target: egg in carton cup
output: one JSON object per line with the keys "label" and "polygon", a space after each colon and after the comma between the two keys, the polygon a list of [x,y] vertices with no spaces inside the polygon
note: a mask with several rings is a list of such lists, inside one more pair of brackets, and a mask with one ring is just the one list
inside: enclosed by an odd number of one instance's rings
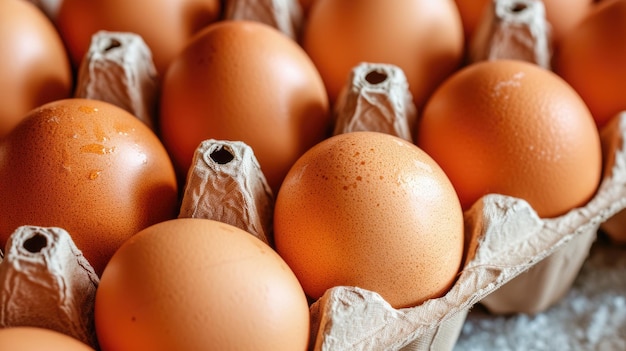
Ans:
{"label": "egg in carton cup", "polygon": [[[484,196],[465,213],[466,237],[466,260],[455,284],[444,296],[411,308],[395,309],[377,293],[354,287],[336,287],[329,290],[311,306],[313,348],[322,350],[347,349],[409,349],[448,350],[453,348],[468,311],[476,303],[484,304],[492,313],[538,313],[550,307],[566,293],[579,271],[596,236],[599,226],[626,205],[622,195],[615,191],[623,186],[623,169],[613,167],[622,156],[621,149],[624,129],[613,124],[602,132],[603,152],[606,163],[605,177],[596,195],[586,205],[555,218],[540,218],[532,207],[522,199],[496,194]],[[533,62],[549,70],[549,41],[542,3],[537,1],[520,1],[496,0],[485,14],[485,20],[475,39],[469,56],[470,62],[490,59],[513,58]],[[384,118],[368,117],[361,121],[361,128],[391,132],[393,128],[380,127],[380,120],[387,120],[388,111],[378,108],[378,113]],[[353,85],[368,85],[363,80],[366,74],[358,70],[376,68],[362,65],[354,68],[352,79],[361,76]],[[354,104],[349,100],[359,100],[354,96],[348,96],[345,89],[338,105],[340,108]],[[367,108],[359,107],[360,111],[370,111],[386,104],[377,101]],[[364,89],[358,93],[370,96],[359,101],[372,102],[371,94]],[[393,93],[388,101],[401,101]],[[336,121],[346,120],[340,113]],[[624,121],[624,116],[618,116],[615,121]],[[356,123],[343,125],[354,129]],[[369,119],[379,121],[369,124]],[[384,70],[385,64],[377,69]]]}
{"label": "egg in carton cup", "polygon": [[[595,195],[586,205],[554,218],[540,218],[526,200],[492,193],[483,197],[464,213],[465,227],[465,260],[455,283],[444,296],[426,301],[418,306],[407,308],[394,308],[378,293],[357,287],[339,286],[330,289],[310,307],[312,317],[311,346],[313,350],[451,350],[455,344],[468,312],[475,304],[481,303],[494,313],[538,313],[550,307],[567,292],[587,256],[600,225],[626,207],[626,157],[623,140],[626,135],[626,113],[618,116],[601,133],[605,164],[604,177]],[[364,63],[354,68],[351,78],[353,86],[352,95],[344,90],[338,104],[337,121],[343,125],[343,132],[372,129],[399,135],[404,128],[397,128],[393,125],[410,121],[403,116],[413,108],[402,107],[407,101],[401,90],[392,90],[390,95],[381,94],[376,82],[366,81],[375,73],[390,77],[402,76],[400,70],[392,65]],[[359,123],[345,123],[355,118],[360,119]],[[354,111],[370,111],[366,115]],[[398,118],[389,118],[390,114]]]}
{"label": "egg in carton cup", "polygon": [[[542,1],[532,0],[492,0],[489,6],[487,6],[477,29],[469,43],[468,54],[469,62],[473,63],[485,60],[516,59],[533,63],[547,70],[551,70],[552,49],[551,40],[551,28],[546,18],[545,7]],[[595,230],[590,232],[554,253],[531,268],[521,277],[515,279],[480,301],[490,312],[499,314],[516,313],[538,313],[548,308],[565,294],[573,282],[584,261],[595,238]]]}

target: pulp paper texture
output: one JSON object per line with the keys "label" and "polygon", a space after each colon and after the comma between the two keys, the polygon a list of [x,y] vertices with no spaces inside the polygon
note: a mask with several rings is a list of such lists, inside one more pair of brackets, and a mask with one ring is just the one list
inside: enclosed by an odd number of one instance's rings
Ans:
{"label": "pulp paper texture", "polygon": [[397,136],[411,142],[417,118],[417,113],[404,72],[398,67],[394,65],[364,62],[353,68],[346,84],[339,97],[334,111],[335,119],[335,125],[334,134],[358,131],[377,131]]}
{"label": "pulp paper texture", "polygon": [[530,0],[502,0],[492,2],[491,6],[488,6],[473,37],[470,41],[470,61],[474,62],[492,59],[517,59],[535,63],[549,70],[551,57],[550,38],[550,28],[545,16],[545,8],[542,1]]}
{"label": "pulp paper texture", "polygon": [[[314,350],[410,350],[450,350],[455,343],[461,329],[458,318],[467,313],[470,308],[514,279],[555,253],[579,242],[589,245],[587,236],[593,236],[600,224],[626,207],[626,153],[622,143],[626,136],[626,114],[621,114],[603,133],[604,145],[618,147],[603,150],[611,167],[607,170],[596,194],[584,207],[574,209],[562,216],[551,219],[541,219],[526,201],[502,195],[486,195],[465,213],[467,259],[457,281],[448,293],[440,298],[429,300],[416,307],[395,310],[376,293],[353,287],[337,287],[330,289],[311,306],[312,324],[312,341]],[[525,289],[540,289],[560,279],[558,275],[551,275],[550,281],[544,280],[529,284]],[[457,332],[438,335],[440,330],[452,330]],[[587,252],[579,249],[581,257],[587,257]],[[520,296],[527,291],[519,291]]]}
{"label": "pulp paper texture", "polygon": [[301,30],[303,21],[303,13],[300,4],[298,0],[227,0],[225,3],[224,18],[230,20],[249,20],[264,23],[277,29],[293,39],[298,39]]}
{"label": "pulp paper texture", "polygon": [[0,328],[16,326],[27,326],[51,329],[73,337],[97,349],[97,344],[93,316],[96,289],[99,283],[99,278],[66,231],[60,228],[46,228],[30,226],[24,226],[17,229],[8,240],[4,259],[0,264]]}
{"label": "pulp paper texture", "polygon": [[126,110],[154,129],[158,91],[158,77],[150,49],[140,36],[134,33],[120,32],[99,31],[93,35],[89,49],[82,62],[79,70],[75,97],[100,100],[111,103]]}
{"label": "pulp paper texture", "polygon": [[270,187],[251,148],[243,142],[237,141],[221,141],[210,139],[202,142],[195,151],[191,167],[188,174],[179,217],[184,218],[203,218],[216,220],[233,225],[247,231],[272,246],[272,231],[274,198]]}

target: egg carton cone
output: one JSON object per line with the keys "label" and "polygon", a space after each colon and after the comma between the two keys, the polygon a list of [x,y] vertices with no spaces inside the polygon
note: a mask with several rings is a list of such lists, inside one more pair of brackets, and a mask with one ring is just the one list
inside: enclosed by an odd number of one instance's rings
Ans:
{"label": "egg carton cone", "polygon": [[95,330],[93,313],[95,301],[95,294],[99,283],[99,279],[92,267],[76,246],[68,232],[63,229],[55,227],[22,226],[16,229],[7,242],[5,250],[5,256],[0,265],[0,328],[23,326],[46,328],[71,336],[97,349],[98,345]]}
{"label": "egg carton cone", "polygon": [[244,20],[260,22],[275,28],[294,40],[298,40],[303,25],[304,17],[302,8],[298,0],[226,0],[224,4],[224,20]]}
{"label": "egg carton cone", "polygon": [[469,41],[468,58],[470,63],[484,60],[501,59],[516,59],[534,63],[546,69],[550,69],[552,52],[551,43],[550,25],[546,18],[544,2],[540,0],[491,0],[485,11],[473,36]]}
{"label": "egg carton cone", "polygon": [[[504,288],[509,282],[523,288],[512,292],[519,297],[515,304],[529,310],[539,310],[550,301],[555,301],[572,284],[560,269],[566,267],[570,274],[577,272],[581,262],[588,254],[588,247],[594,239],[600,224],[626,208],[626,151],[623,146],[626,135],[626,114],[621,114],[601,132],[607,166],[605,174],[596,194],[585,206],[573,209],[559,218],[541,219],[525,200],[503,195],[493,194],[484,196],[465,212],[466,230],[466,260],[456,282],[445,295],[412,308],[394,309],[378,293],[355,287],[340,286],[327,290],[323,296],[311,305],[311,350],[452,350],[469,310],[489,297],[494,302],[499,291],[511,294],[511,289]],[[504,301],[499,308],[508,309],[512,305]],[[539,302],[536,296],[542,296]]]}
{"label": "egg carton cone", "polygon": [[273,245],[272,225],[273,220],[274,197],[251,147],[241,141],[233,141],[209,139],[202,142],[195,150],[191,166],[188,173],[180,210],[179,218],[200,218],[211,219],[233,225],[250,233],[271,246]]}
{"label": "egg carton cone", "polygon": [[382,63],[362,62],[353,68],[344,87],[339,95],[333,112],[334,122],[334,135],[356,131],[377,131],[397,136],[412,143],[412,136],[417,120],[417,110],[413,102],[413,98],[408,88],[408,82],[402,69],[395,65]]}
{"label": "egg carton cone", "polygon": [[157,99],[159,94],[159,78],[153,60],[152,53],[142,37],[136,34],[127,32],[115,32],[102,30],[97,32],[92,36],[89,48],[83,59],[79,68],[76,87],[74,97],[105,101],[120,107],[134,115],[154,130],[156,118]]}

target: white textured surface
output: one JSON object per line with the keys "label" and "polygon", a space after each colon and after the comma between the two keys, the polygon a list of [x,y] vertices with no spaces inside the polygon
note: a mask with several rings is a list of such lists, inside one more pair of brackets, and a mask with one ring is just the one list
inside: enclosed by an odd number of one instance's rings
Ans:
{"label": "white textured surface", "polygon": [[478,305],[469,313],[454,351],[527,350],[575,350],[626,351],[626,247],[618,247],[608,244],[601,235],[592,248],[590,254],[571,289],[564,299],[543,313],[534,316],[528,315],[498,316],[490,315]]}

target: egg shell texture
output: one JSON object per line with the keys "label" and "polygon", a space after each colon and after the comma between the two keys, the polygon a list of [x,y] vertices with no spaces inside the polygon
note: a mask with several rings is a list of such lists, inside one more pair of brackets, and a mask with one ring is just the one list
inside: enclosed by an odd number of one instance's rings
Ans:
{"label": "egg shell texture", "polygon": [[30,327],[13,327],[0,329],[0,349],[10,351],[40,351],[44,350],[51,351],[94,351],[91,347],[71,337],[61,333],[47,329]]}
{"label": "egg shell texture", "polygon": [[164,148],[154,133],[138,119],[120,108],[102,101],[79,99],[68,99],[49,103],[32,111],[0,144],[0,239],[3,248],[11,233],[20,225],[55,226],[66,229],[97,273],[101,273],[107,261],[124,240],[147,226],[177,216],[177,184],[172,164]]}
{"label": "egg shell texture", "polygon": [[300,158],[290,171],[278,194],[275,210],[275,239],[277,250],[292,268],[310,297],[317,299],[328,289],[339,285],[356,286],[377,292],[395,307],[412,306],[445,293],[454,281],[459,268],[463,250],[463,221],[459,201],[447,177],[431,158],[411,143],[387,134],[372,132],[353,132],[334,136],[317,145]]}
{"label": "egg shell texture", "polygon": [[309,332],[309,315],[306,297],[294,274],[276,252],[254,236],[236,227],[213,220],[184,218],[163,222],[147,228],[127,241],[113,257],[104,272],[97,292],[95,313],[97,334],[103,350],[291,350],[306,350]]}
{"label": "egg shell texture", "polygon": [[590,109],[599,128],[603,127],[615,116],[626,109],[626,97],[624,93],[626,86],[626,68],[624,64],[626,57],[626,1],[604,0],[596,5],[589,15],[564,38],[555,56],[555,71],[576,89]]}

